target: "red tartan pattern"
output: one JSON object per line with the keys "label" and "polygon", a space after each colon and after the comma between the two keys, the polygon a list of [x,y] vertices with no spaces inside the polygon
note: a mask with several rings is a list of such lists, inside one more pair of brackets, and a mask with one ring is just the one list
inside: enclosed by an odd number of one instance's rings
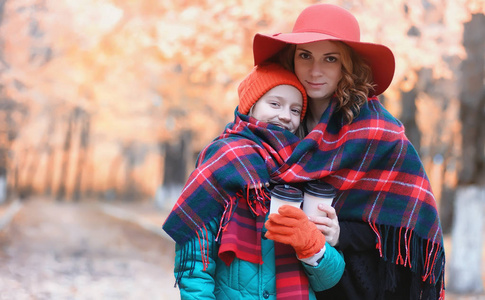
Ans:
{"label": "red tartan pattern", "polygon": [[[319,178],[331,184],[338,189],[339,193],[334,205],[341,220],[362,220],[368,222],[380,240],[377,245],[382,257],[410,267],[414,271],[420,274],[422,280],[434,284],[443,285],[444,275],[444,253],[441,228],[437,211],[436,202],[426,173],[417,153],[406,137],[404,127],[383,108],[376,98],[371,98],[362,109],[356,120],[351,125],[339,123],[334,112],[335,106],[330,107],[325,113],[316,128],[297,146],[285,165],[279,169],[278,175],[282,182],[306,181]],[[383,249],[382,236],[389,234],[382,231],[382,225],[391,226],[405,231],[404,240],[398,239],[398,244],[395,251]],[[422,248],[416,253],[411,252],[412,247]],[[401,253],[400,244],[404,245],[405,254]],[[426,258],[424,263],[418,263],[422,257]],[[309,138],[314,143],[306,142]],[[363,199],[367,199],[363,207]]]}
{"label": "red tartan pattern", "polygon": [[[164,225],[164,229],[179,243],[183,243],[201,229],[201,225],[225,214],[226,224],[230,222],[236,194],[251,184],[266,183],[270,180],[283,183],[293,183],[321,179],[331,184],[339,190],[334,204],[340,220],[361,220],[367,222],[375,232],[378,239],[377,247],[383,259],[409,267],[426,282],[433,285],[444,286],[444,254],[441,228],[436,207],[436,202],[422,164],[416,151],[407,139],[403,125],[388,113],[375,98],[371,98],[362,108],[358,117],[350,124],[343,123],[343,119],[335,109],[335,101],[325,112],[316,128],[300,142],[288,132],[237,114],[235,122],[228,125],[224,133],[200,154],[197,168],[190,177],[180,199]],[[397,238],[392,238],[396,229],[398,233]],[[394,240],[397,245],[385,241]]]}

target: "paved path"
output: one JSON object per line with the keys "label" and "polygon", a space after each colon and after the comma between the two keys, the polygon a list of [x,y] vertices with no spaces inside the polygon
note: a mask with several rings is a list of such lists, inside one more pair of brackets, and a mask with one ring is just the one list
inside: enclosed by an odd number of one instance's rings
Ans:
{"label": "paved path", "polygon": [[[10,222],[3,226],[0,232],[0,299],[122,299],[179,299],[178,289],[173,288],[173,243],[149,230],[106,214],[96,202],[88,203],[65,203],[36,199],[23,202]],[[8,209],[4,209],[3,216]]]}
{"label": "paved path", "polygon": [[[63,203],[39,199],[33,199],[26,202],[15,201],[8,205],[0,205],[0,300],[49,299],[138,300],[179,300],[178,290],[173,287],[174,280],[173,275],[174,244],[161,228],[166,215],[149,203],[127,202],[103,203],[99,202]],[[445,300],[485,300],[485,295],[454,295],[448,292]],[[448,235],[445,242],[447,257],[451,252],[451,241]],[[483,261],[485,265],[485,250]]]}

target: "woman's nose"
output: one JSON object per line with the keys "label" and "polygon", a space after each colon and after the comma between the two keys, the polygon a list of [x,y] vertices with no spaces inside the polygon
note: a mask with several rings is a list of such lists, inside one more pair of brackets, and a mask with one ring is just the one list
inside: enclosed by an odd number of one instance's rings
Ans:
{"label": "woman's nose", "polygon": [[319,61],[315,60],[311,66],[311,70],[310,71],[312,76],[317,76],[322,74],[322,67]]}

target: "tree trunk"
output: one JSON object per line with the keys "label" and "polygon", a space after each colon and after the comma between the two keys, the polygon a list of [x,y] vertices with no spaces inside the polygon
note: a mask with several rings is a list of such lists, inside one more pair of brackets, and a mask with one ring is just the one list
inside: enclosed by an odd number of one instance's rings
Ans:
{"label": "tree trunk", "polygon": [[459,294],[464,294],[479,293],[483,292],[482,265],[483,233],[483,218],[485,199],[485,188],[476,186],[461,187],[457,191],[454,212],[454,224],[452,230],[452,245],[451,258],[449,264],[449,281],[446,288],[451,292]]}
{"label": "tree trunk", "polygon": [[483,108],[485,104],[485,88],[483,83],[485,79],[485,41],[483,37],[483,29],[485,25],[485,14],[474,14],[469,22],[464,24],[463,45],[467,55],[465,60],[460,65],[462,77],[460,82],[462,89],[460,93],[460,115],[462,139],[462,155],[460,163],[461,167],[458,177],[458,185],[453,212],[454,218],[452,228],[452,255],[449,265],[449,272],[450,278],[447,287],[449,291],[460,293],[478,293],[483,291],[482,251],[483,245],[483,218],[485,198],[485,123],[483,122],[485,115]]}
{"label": "tree trunk", "polygon": [[62,156],[61,173],[60,177],[59,186],[57,193],[56,198],[59,202],[65,200],[66,195],[69,165],[71,145],[71,141],[73,126],[73,119],[71,114],[68,121],[68,126],[66,132],[63,151]]}
{"label": "tree trunk", "polygon": [[174,203],[179,196],[184,184],[187,179],[187,165],[192,155],[192,135],[190,131],[185,131],[180,135],[180,139],[175,143],[164,143],[165,155],[163,181],[162,189],[158,197],[163,199],[164,203]]}
{"label": "tree trunk", "polygon": [[7,199],[7,182],[6,175],[0,175],[0,204],[4,203]]}
{"label": "tree trunk", "polygon": [[81,130],[80,137],[80,145],[78,157],[76,174],[73,193],[73,200],[78,201],[81,199],[82,179],[84,171],[86,160],[88,146],[89,142],[90,122],[89,118],[86,114],[82,120]]}
{"label": "tree trunk", "polygon": [[47,137],[45,140],[45,144],[43,145],[46,156],[47,161],[44,174],[44,195],[51,196],[53,187],[52,188],[55,162],[55,147],[53,147],[53,143],[51,141],[55,133],[55,129],[56,119],[54,115],[51,115],[50,120],[49,126],[47,132]]}
{"label": "tree trunk", "polygon": [[131,143],[124,145],[123,154],[125,164],[124,181],[124,186],[123,199],[126,201],[132,201],[136,198],[137,192],[137,187],[134,174],[136,155],[137,155],[135,146]]}
{"label": "tree trunk", "polygon": [[104,198],[107,200],[115,200],[118,196],[118,176],[123,163],[123,158],[121,155],[117,155],[111,162],[110,164],[105,193]]}
{"label": "tree trunk", "polygon": [[464,29],[463,44],[466,51],[467,57],[461,64],[461,68],[462,78],[461,82],[462,90],[460,96],[460,120],[462,124],[462,141],[463,155],[461,163],[462,167],[459,176],[459,184],[474,184],[485,185],[485,124],[483,121],[485,117],[485,88],[484,84],[485,78],[485,41],[483,38],[483,28],[485,28],[485,15],[476,14],[472,16],[471,22],[465,23]]}

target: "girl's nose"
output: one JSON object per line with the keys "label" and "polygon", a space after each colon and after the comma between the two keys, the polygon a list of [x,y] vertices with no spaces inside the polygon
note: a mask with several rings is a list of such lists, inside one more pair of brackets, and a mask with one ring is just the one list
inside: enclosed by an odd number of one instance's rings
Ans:
{"label": "girl's nose", "polygon": [[282,120],[286,121],[290,121],[291,119],[290,113],[291,113],[289,109],[282,109],[279,115],[279,119]]}

